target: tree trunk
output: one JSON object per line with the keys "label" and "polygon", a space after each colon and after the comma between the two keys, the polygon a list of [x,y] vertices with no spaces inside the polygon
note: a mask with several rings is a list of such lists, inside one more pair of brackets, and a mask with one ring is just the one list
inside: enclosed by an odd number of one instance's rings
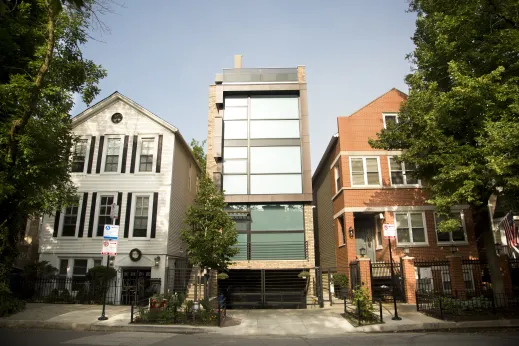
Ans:
{"label": "tree trunk", "polygon": [[487,205],[473,210],[476,236],[482,240],[482,242],[478,242],[480,249],[480,257],[485,256],[488,264],[488,265],[492,283],[492,288],[495,293],[505,293],[503,280],[500,267],[500,259],[496,252],[489,208]]}

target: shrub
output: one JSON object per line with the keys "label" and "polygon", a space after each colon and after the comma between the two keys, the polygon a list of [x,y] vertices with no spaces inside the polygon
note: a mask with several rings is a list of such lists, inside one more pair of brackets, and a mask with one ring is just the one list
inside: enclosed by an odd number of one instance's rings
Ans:
{"label": "shrub", "polygon": [[356,313],[360,307],[360,315],[362,320],[367,321],[372,321],[376,319],[373,313],[374,309],[372,301],[366,288],[362,288],[358,286],[352,293],[353,293],[352,305],[353,303]]}
{"label": "shrub", "polygon": [[0,317],[8,316],[15,313],[19,312],[25,309],[25,301],[15,298],[7,288],[6,286],[0,285]]}

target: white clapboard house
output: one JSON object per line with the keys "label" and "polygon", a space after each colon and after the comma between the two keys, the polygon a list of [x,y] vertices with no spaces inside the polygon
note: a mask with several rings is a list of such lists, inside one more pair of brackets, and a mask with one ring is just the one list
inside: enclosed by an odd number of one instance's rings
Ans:
{"label": "white clapboard house", "polygon": [[116,223],[119,227],[117,254],[111,262],[117,273],[118,286],[114,303],[122,303],[128,301],[124,295],[135,291],[135,287],[125,291],[128,287],[137,285],[137,280],[160,279],[160,291],[165,292],[168,268],[174,268],[176,262],[184,261],[186,254],[180,236],[185,211],[193,203],[197,188],[197,180],[200,170],[189,146],[175,127],[117,91],[108,97],[84,111],[73,119],[73,133],[79,138],[73,150],[72,180],[78,189],[78,205],[65,208],[43,218],[41,230],[39,252],[41,261],[48,261],[58,269],[60,276],[79,280],[91,268],[106,263],[106,256],[101,255],[104,224],[111,224],[110,213],[112,203],[119,205],[118,217]]}

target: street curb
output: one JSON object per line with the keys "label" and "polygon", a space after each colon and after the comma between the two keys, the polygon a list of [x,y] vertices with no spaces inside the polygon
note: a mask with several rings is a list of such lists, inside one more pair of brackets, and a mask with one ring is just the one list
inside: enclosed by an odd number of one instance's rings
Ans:
{"label": "street curb", "polygon": [[134,324],[122,325],[105,325],[95,323],[91,324],[68,322],[54,322],[46,321],[24,320],[0,320],[0,328],[40,329],[74,330],[75,331],[97,331],[114,332],[118,331],[137,332],[171,333],[180,334],[191,334],[212,333],[216,332],[218,328],[187,326],[146,325],[138,325]]}
{"label": "street curb", "polygon": [[454,322],[433,322],[414,324],[405,324],[375,325],[360,327],[356,328],[358,332],[371,333],[398,332],[425,331],[436,331],[459,330],[466,330],[479,329],[477,330],[487,329],[504,328],[519,327],[519,320],[488,320],[484,321],[476,321]]}

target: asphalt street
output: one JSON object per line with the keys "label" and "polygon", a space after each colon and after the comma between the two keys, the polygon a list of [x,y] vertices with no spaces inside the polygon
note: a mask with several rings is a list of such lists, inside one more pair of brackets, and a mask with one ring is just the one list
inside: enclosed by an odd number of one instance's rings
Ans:
{"label": "asphalt street", "polygon": [[261,346],[308,345],[312,346],[359,345],[417,345],[421,346],[438,345],[444,346],[453,345],[460,346],[519,345],[519,331],[502,331],[479,333],[403,333],[381,334],[358,334],[348,333],[343,336],[325,337],[290,337],[230,336],[215,334],[195,334],[189,335],[158,333],[128,332],[82,332],[55,330],[36,330],[0,329],[0,345],[4,346],[19,345],[51,346],[60,345],[90,346],[95,345],[118,346],[166,346],[176,345],[180,346],[231,345]]}

